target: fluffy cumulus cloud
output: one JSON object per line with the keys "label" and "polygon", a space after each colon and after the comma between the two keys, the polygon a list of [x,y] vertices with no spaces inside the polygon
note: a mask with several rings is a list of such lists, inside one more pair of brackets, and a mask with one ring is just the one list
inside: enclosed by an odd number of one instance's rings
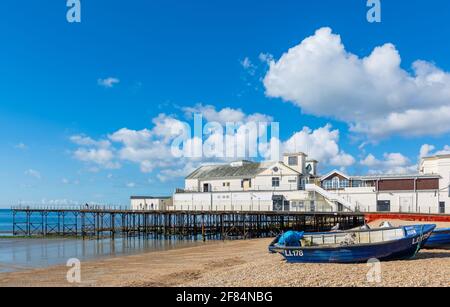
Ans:
{"label": "fluffy cumulus cloud", "polygon": [[201,114],[206,121],[211,122],[217,122],[221,124],[232,123],[264,122],[269,123],[273,121],[273,117],[263,114],[258,113],[248,114],[244,113],[241,109],[225,108],[217,110],[215,106],[198,104],[193,107],[187,107],[183,108],[184,113],[188,118],[192,118],[196,114]]}
{"label": "fluffy cumulus cloud", "polygon": [[309,127],[302,128],[304,129],[296,133],[286,141],[282,143],[282,152],[303,152],[307,153],[309,157],[320,161],[321,165],[344,167],[352,166],[355,162],[354,157],[341,150],[339,146],[339,141],[340,135],[339,130],[333,130],[330,124],[312,131]]}
{"label": "fluffy cumulus cloud", "polygon": [[432,63],[419,60],[414,62],[410,72],[401,68],[401,57],[395,46],[389,43],[376,48],[366,57],[361,58],[346,50],[339,35],[333,34],[331,28],[321,28],[312,36],[305,39],[298,45],[290,49],[277,61],[271,59],[268,72],[263,80],[267,96],[280,98],[298,105],[305,112],[318,116],[331,117],[348,123],[353,132],[364,134],[372,138],[379,139],[393,134],[410,136],[431,135],[439,135],[450,131],[450,75]]}
{"label": "fluffy cumulus cloud", "polygon": [[361,161],[361,165],[368,167],[370,174],[412,174],[418,172],[418,165],[411,162],[409,158],[406,157],[400,153],[385,153],[382,159],[377,159],[373,154],[369,154],[366,158]]}
{"label": "fluffy cumulus cloud", "polygon": [[400,153],[385,153],[381,159],[376,158],[373,154],[370,154],[360,161],[360,164],[368,168],[368,174],[413,174],[418,173],[418,162],[420,158],[437,155],[445,155],[450,154],[450,146],[446,145],[439,149],[436,148],[436,146],[428,144],[423,144],[420,149],[417,158],[411,159]]}
{"label": "fluffy cumulus cloud", "polygon": [[74,158],[81,161],[88,163],[92,166],[91,170],[96,170],[97,168],[108,169],[115,169],[120,168],[120,162],[115,161],[114,148],[109,140],[101,140],[97,141],[89,137],[82,135],[73,135],[70,139],[73,143],[79,146],[73,153]]}
{"label": "fluffy cumulus cloud", "polygon": [[[99,169],[112,169],[121,167],[124,163],[137,164],[141,172],[152,174],[160,180],[164,182],[185,176],[203,163],[214,163],[247,158],[279,159],[279,154],[284,152],[301,151],[308,153],[310,157],[318,160],[324,165],[328,165],[344,167],[352,165],[355,161],[351,155],[347,154],[339,148],[339,130],[333,130],[330,125],[314,130],[307,127],[296,133],[286,141],[282,141],[272,135],[269,141],[270,124],[274,119],[270,116],[258,113],[248,114],[239,109],[227,108],[217,109],[213,106],[200,104],[193,107],[183,109],[185,116],[191,119],[197,114],[203,114],[203,141],[189,125],[173,116],[161,114],[152,120],[152,127],[148,129],[136,130],[127,128],[123,128],[109,134],[103,139],[97,140],[84,135],[75,135],[70,138],[73,144],[78,147],[72,152],[75,158]],[[227,123],[235,123],[234,128],[228,132],[226,128]],[[184,142],[177,143],[181,135]]]}

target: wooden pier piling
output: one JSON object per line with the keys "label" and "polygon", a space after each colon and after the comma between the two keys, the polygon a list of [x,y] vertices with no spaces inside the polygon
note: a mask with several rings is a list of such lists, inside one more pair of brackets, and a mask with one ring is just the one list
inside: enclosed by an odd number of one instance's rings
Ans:
{"label": "wooden pier piling", "polygon": [[328,231],[339,222],[343,229],[350,229],[364,224],[364,215],[359,213],[343,212],[268,212],[194,211],[134,211],[118,208],[106,208],[66,207],[62,208],[50,207],[12,207],[13,215],[13,233],[17,236],[74,236],[84,238],[95,238],[114,237],[118,235],[127,236],[148,236],[190,238],[205,240],[212,238],[220,239],[273,237],[286,230],[321,231]]}

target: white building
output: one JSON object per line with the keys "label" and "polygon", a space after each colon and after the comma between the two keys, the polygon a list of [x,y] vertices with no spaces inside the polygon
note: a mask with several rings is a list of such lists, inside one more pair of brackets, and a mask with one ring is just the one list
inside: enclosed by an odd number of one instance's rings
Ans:
{"label": "white building", "polygon": [[138,211],[148,211],[152,210],[157,211],[172,210],[172,197],[161,197],[139,196],[130,196],[131,206],[131,210]]}
{"label": "white building", "polygon": [[410,175],[349,176],[336,170],[318,178],[316,173],[318,161],[308,159],[304,153],[285,154],[282,162],[259,162],[241,161],[228,164],[202,166],[185,179],[185,189],[178,189],[174,195],[172,210],[232,211],[336,211],[395,212],[450,213],[449,187],[450,183],[450,156],[438,156],[421,159],[420,172]]}

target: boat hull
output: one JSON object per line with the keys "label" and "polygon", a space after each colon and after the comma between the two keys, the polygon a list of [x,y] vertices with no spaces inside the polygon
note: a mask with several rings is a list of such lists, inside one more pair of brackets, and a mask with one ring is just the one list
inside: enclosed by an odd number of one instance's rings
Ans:
{"label": "boat hull", "polygon": [[328,248],[324,247],[283,247],[274,245],[269,249],[273,252],[277,252],[284,256],[287,262],[292,263],[361,263],[366,262],[371,259],[376,259],[382,261],[386,261],[406,259],[413,257],[421,248],[423,243],[429,238],[435,226],[427,226],[422,228],[422,232],[398,240],[373,244],[367,244],[333,247]]}
{"label": "boat hull", "polygon": [[449,249],[450,247],[450,228],[446,228],[448,229],[438,229],[432,232],[431,236],[430,237],[426,242],[424,246],[424,248],[429,249]]}

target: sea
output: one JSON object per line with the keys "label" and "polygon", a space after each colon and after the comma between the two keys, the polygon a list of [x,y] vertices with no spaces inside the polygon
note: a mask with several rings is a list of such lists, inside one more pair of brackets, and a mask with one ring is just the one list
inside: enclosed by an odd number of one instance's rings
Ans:
{"label": "sea", "polygon": [[0,234],[7,233],[11,233],[12,231],[12,214],[11,210],[5,209],[0,209]]}
{"label": "sea", "polygon": [[45,239],[37,238],[25,239],[12,237],[12,211],[0,209],[0,273],[17,271],[66,264],[69,260],[74,258],[83,261],[130,255],[149,252],[201,245],[202,242],[194,239],[188,240],[166,239],[154,239],[139,237],[116,237],[115,239],[109,238],[98,240],[87,240],[68,238],[69,239],[59,238]]}

